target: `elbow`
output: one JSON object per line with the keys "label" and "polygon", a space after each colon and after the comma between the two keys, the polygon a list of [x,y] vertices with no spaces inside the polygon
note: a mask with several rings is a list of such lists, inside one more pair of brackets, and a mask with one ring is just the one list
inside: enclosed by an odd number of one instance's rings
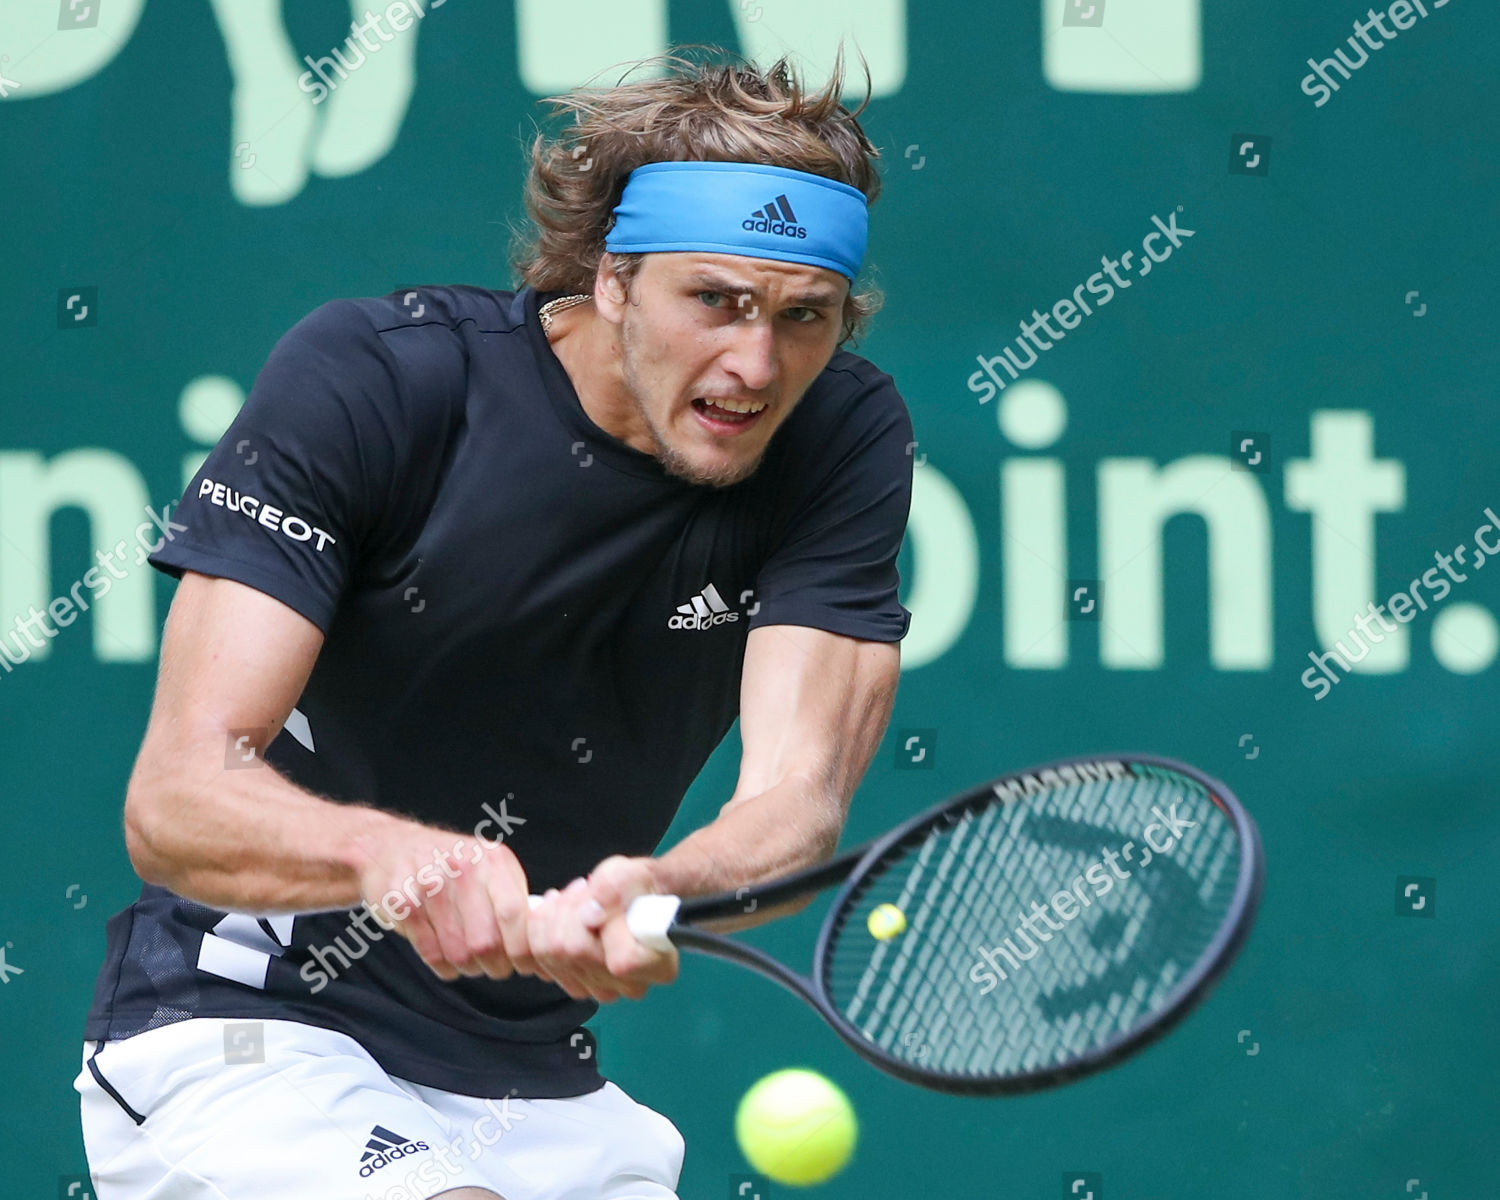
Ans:
{"label": "elbow", "polygon": [[159,785],[146,785],[133,779],[127,790],[123,818],[125,843],[131,866],[144,882],[169,888],[173,885],[171,862],[161,837],[163,822],[160,815],[168,796],[168,790]]}
{"label": "elbow", "polygon": [[[808,857],[797,866],[796,870],[807,870],[824,865],[834,858],[843,827],[842,817],[821,827],[815,838],[810,844]],[[810,906],[818,896],[816,892],[787,902],[784,911],[786,916],[799,913]]]}
{"label": "elbow", "polygon": [[824,787],[817,789],[820,801],[816,808],[818,815],[815,831],[810,841],[810,857],[809,866],[820,866],[833,858],[843,833],[850,805],[851,792],[830,781],[825,781]]}

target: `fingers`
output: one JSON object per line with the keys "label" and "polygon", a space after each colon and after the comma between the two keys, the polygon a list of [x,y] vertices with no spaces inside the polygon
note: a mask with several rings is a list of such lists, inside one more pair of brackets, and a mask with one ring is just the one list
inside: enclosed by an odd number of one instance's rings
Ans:
{"label": "fingers", "polygon": [[552,912],[552,903],[559,893],[556,888],[550,888],[540,896],[542,903],[536,907],[528,909],[526,931],[526,937],[537,977],[548,982],[559,983],[558,979],[552,968],[554,957],[548,919],[543,914]]}
{"label": "fingers", "polygon": [[592,998],[602,1003],[611,1003],[622,994],[618,982],[611,977],[597,933],[585,922],[584,913],[594,901],[586,882],[580,878],[573,880],[564,890],[549,889],[540,905],[529,913],[528,940],[536,965],[573,999]]}
{"label": "fingers", "polygon": [[473,978],[490,974],[492,969],[509,974],[509,962],[505,960],[500,932],[483,877],[483,855],[470,862],[465,853],[469,848],[461,838],[448,853],[434,854],[434,861],[441,866],[442,875],[434,871],[423,879],[435,885],[426,891],[421,908],[436,936],[443,961],[460,975]]}
{"label": "fingers", "polygon": [[520,974],[537,975],[538,968],[529,943],[529,886],[524,871],[515,855],[506,847],[500,846],[484,860],[487,867],[485,879],[491,909],[497,921],[503,943],[504,956],[513,971]]}
{"label": "fingers", "polygon": [[601,932],[606,964],[612,976],[621,981],[622,990],[632,999],[640,999],[650,985],[673,983],[677,978],[680,961],[679,953],[674,946],[666,951],[657,951],[640,943],[630,931],[625,916],[608,921]]}
{"label": "fingers", "polygon": [[680,956],[675,948],[660,952],[642,945],[630,932],[626,918],[631,903],[637,898],[657,891],[653,874],[653,860],[615,855],[602,860],[588,878],[590,889],[608,915],[599,927],[607,967],[625,994],[633,999],[640,999],[650,985],[676,981]]}
{"label": "fingers", "polygon": [[677,953],[660,954],[640,945],[629,933],[624,916],[630,900],[653,890],[648,860],[612,856],[601,863],[587,879],[575,879],[562,890],[549,889],[538,908],[529,910],[527,936],[536,977],[550,979],[574,999],[592,998],[601,1003],[610,1003],[623,996],[639,1000],[652,983],[674,981],[677,973]]}
{"label": "fingers", "polygon": [[450,921],[442,921],[442,933],[415,885],[416,872],[387,867],[371,877],[380,881],[395,880],[388,888],[382,883],[364,888],[365,905],[383,929],[395,932],[410,942],[423,962],[444,980],[451,982],[460,977],[460,972],[450,959],[450,953],[458,953]]}
{"label": "fingers", "polygon": [[403,917],[392,916],[395,931],[407,939],[427,966],[446,981],[451,982],[461,977],[458,971],[447,959],[437,934],[423,908],[413,908]]}
{"label": "fingers", "polygon": [[[389,861],[373,866],[365,881],[367,904],[387,918],[382,923],[404,936],[431,970],[448,983],[463,977],[506,978],[515,973],[517,959],[524,967],[532,964],[524,933],[527,887],[524,871],[508,846],[460,837],[448,850],[431,848],[431,829],[403,830],[405,841],[394,848]],[[377,892],[382,897],[378,904],[368,897]]]}
{"label": "fingers", "polygon": [[602,860],[588,878],[589,888],[603,911],[611,914],[625,911],[635,898],[654,891],[649,860],[613,855]]}
{"label": "fingers", "polygon": [[577,878],[562,890],[550,889],[537,909],[529,907],[526,872],[508,845],[460,837],[448,850],[433,846],[435,830],[409,825],[399,830],[378,862],[371,862],[361,881],[367,904],[385,918],[380,923],[404,936],[431,970],[446,982],[483,977],[503,979],[519,972],[556,985],[572,998],[610,1003],[624,996],[639,1000],[651,984],[672,982],[678,974],[677,951],[659,953],[639,944],[629,932],[624,916],[632,899],[654,891],[650,859],[611,856],[599,864],[587,879]]}
{"label": "fingers", "polygon": [[486,860],[481,858],[473,870],[473,885],[469,887],[469,876],[456,882],[465,885],[444,889],[451,901],[450,907],[461,922],[464,958],[450,960],[463,974],[474,977],[508,978],[513,972],[511,960],[507,957],[506,948],[495,906]]}
{"label": "fingers", "polygon": [[585,880],[577,879],[561,894],[565,901],[559,907],[559,951],[576,966],[575,981],[588,995],[602,1003],[611,1003],[623,995],[622,982],[614,978],[607,965],[603,946],[594,924],[598,916],[599,905]]}

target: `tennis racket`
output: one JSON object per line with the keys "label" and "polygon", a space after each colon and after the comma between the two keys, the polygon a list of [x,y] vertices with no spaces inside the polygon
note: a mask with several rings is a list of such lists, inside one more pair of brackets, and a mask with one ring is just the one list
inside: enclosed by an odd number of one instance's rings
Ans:
{"label": "tennis racket", "polygon": [[[643,896],[632,902],[626,920],[639,941],[660,948],[670,945],[738,963],[775,981],[806,1002],[867,1062],[905,1081],[944,1092],[976,1095],[1027,1092],[1061,1084],[1118,1063],[1166,1033],[1202,1000],[1236,955],[1252,924],[1262,887],[1263,860],[1257,827],[1226,786],[1188,765],[1156,756],[1122,755],[1071,758],[999,777],[910,819],[877,840],[782,880],[712,897]],[[741,915],[839,886],[816,943],[810,977],[797,973],[753,946],[696,927],[701,922]]]}

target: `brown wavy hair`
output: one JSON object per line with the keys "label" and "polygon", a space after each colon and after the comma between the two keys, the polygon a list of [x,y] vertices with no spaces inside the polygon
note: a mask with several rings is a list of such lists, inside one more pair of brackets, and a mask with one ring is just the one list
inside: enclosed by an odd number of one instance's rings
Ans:
{"label": "brown wavy hair", "polygon": [[[627,176],[638,166],[655,161],[741,161],[791,168],[834,179],[859,189],[873,205],[882,185],[874,160],[880,157],[856,119],[869,104],[870,76],[863,55],[866,99],[852,112],[841,104],[845,55],[841,40],[828,84],[820,91],[808,91],[787,55],[763,71],[736,54],[730,62],[696,61],[690,51],[723,58],[728,53],[715,46],[691,46],[631,63],[615,86],[585,86],[540,101],[557,113],[571,113],[574,122],[553,138],[540,129],[530,143],[524,201],[529,222],[514,231],[510,262],[520,282],[541,291],[591,292]],[[858,337],[884,300],[879,288],[867,284],[845,297],[840,345]],[[613,255],[616,270],[628,289],[644,255]],[[625,77],[643,65],[657,69],[656,77],[626,84]]]}

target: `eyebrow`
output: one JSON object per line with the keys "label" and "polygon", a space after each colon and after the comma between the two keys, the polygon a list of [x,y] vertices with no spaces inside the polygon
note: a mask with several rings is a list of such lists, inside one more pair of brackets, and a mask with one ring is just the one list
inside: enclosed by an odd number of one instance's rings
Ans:
{"label": "eyebrow", "polygon": [[[690,285],[727,294],[748,294],[757,301],[763,293],[761,289],[736,282],[725,277],[700,272],[692,275],[685,281]],[[837,291],[827,288],[818,288],[801,293],[791,298],[793,306],[820,307],[831,307],[840,302]]]}

